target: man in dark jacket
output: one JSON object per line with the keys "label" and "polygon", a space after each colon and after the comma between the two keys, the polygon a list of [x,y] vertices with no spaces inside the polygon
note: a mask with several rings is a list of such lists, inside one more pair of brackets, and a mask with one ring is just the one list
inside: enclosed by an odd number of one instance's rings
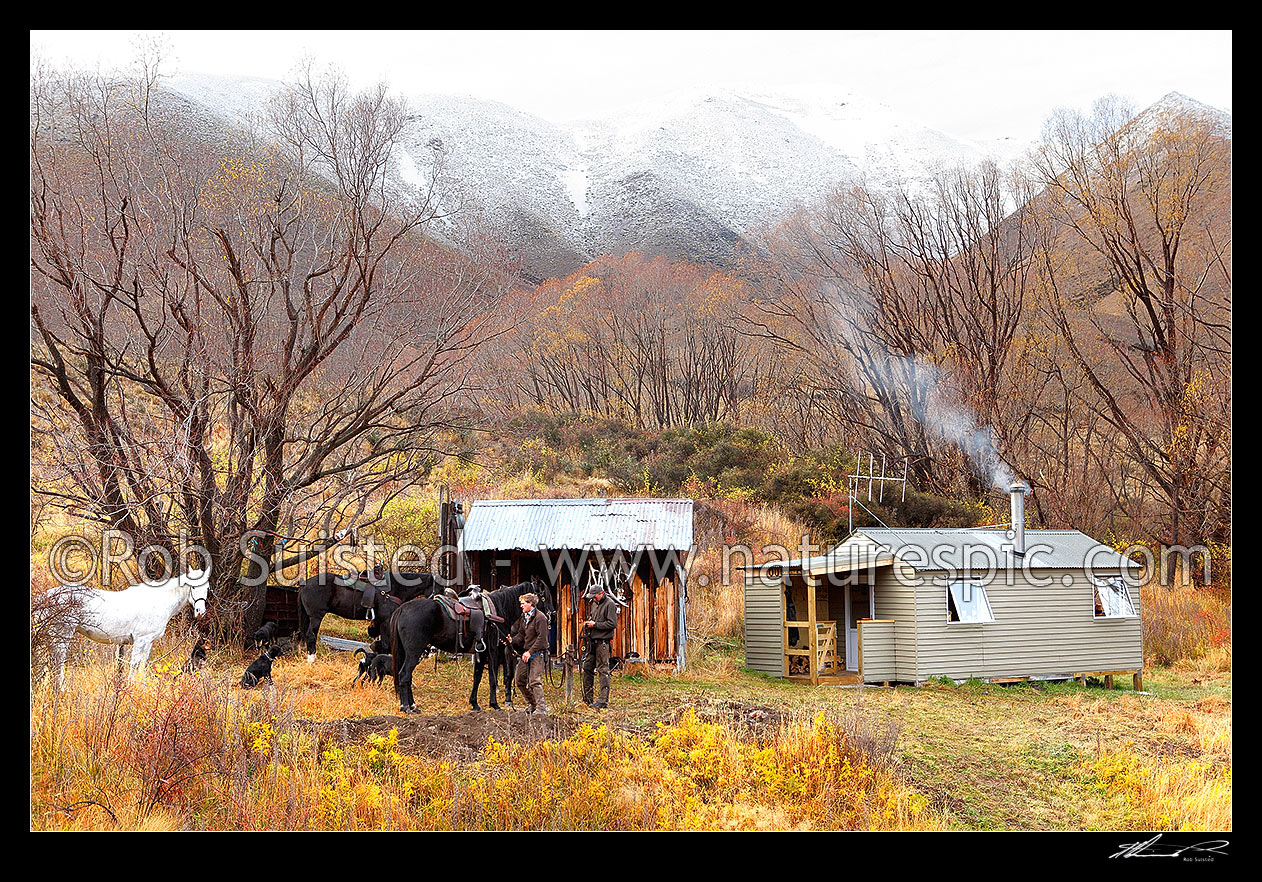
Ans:
{"label": "man in dark jacket", "polygon": [[521,653],[521,662],[516,669],[515,684],[526,699],[529,706],[527,712],[547,714],[548,710],[542,684],[549,638],[549,623],[546,614],[536,607],[538,600],[534,593],[525,593],[519,600],[523,615],[515,622],[510,630],[513,648]]}
{"label": "man in dark jacket", "polygon": [[598,669],[600,678],[600,696],[594,707],[602,709],[607,707],[610,682],[610,647],[617,623],[617,605],[605,592],[603,586],[598,585],[590,597],[588,605],[588,618],[584,623],[584,636],[587,642],[585,654],[582,661],[582,687],[583,703],[593,706],[593,673]]}

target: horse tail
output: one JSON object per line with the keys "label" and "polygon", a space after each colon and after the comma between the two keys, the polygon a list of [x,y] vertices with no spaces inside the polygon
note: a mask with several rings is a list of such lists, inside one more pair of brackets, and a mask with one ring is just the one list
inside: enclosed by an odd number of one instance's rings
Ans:
{"label": "horse tail", "polygon": [[402,670],[403,663],[405,659],[405,649],[399,634],[399,622],[401,618],[397,609],[389,619],[388,626],[384,631],[388,634],[389,644],[389,651],[392,658],[393,666],[396,677],[396,684],[398,681],[398,672]]}

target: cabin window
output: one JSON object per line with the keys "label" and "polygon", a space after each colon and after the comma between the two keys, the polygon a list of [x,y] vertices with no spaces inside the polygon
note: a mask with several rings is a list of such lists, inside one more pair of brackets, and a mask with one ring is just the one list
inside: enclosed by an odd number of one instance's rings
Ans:
{"label": "cabin window", "polygon": [[995,621],[982,583],[969,581],[951,582],[948,592],[948,622],[975,623],[987,623]]}
{"label": "cabin window", "polygon": [[1120,576],[1103,579],[1092,579],[1094,587],[1094,614],[1096,618],[1125,618],[1137,616],[1126,582]]}

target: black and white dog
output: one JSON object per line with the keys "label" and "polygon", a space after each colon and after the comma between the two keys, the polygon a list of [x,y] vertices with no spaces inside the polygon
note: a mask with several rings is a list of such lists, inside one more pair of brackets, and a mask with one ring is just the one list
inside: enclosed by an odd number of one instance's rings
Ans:
{"label": "black and white dog", "polygon": [[264,679],[272,683],[271,675],[273,662],[289,647],[283,644],[273,644],[265,649],[263,653],[249,665],[242,677],[240,682],[241,688],[252,688]]}
{"label": "black and white dog", "polygon": [[385,677],[389,676],[393,677],[394,672],[392,655],[388,653],[382,653],[377,655],[373,658],[369,673],[369,679],[377,683],[383,682]]}
{"label": "black and white dog", "polygon": [[354,654],[362,656],[358,664],[358,672],[352,683],[353,685],[361,681],[379,683],[383,681],[385,676],[393,674],[393,657],[388,653],[371,652],[359,647]]}
{"label": "black and white dog", "polygon": [[255,648],[260,648],[271,645],[275,641],[278,628],[278,622],[269,620],[263,623],[263,625],[255,631],[251,637],[251,645]]}

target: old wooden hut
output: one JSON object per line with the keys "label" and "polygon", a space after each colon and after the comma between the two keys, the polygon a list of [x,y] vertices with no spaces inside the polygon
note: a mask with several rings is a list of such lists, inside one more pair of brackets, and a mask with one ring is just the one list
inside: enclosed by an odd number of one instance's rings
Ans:
{"label": "old wooden hut", "polygon": [[1039,530],[862,528],[826,554],[806,559],[768,563],[746,569],[745,616],[747,665],[765,673],[817,683],[921,683],[934,678],[1003,680],[1103,677],[1110,686],[1114,675],[1131,674],[1137,689],[1142,687],[1143,650],[1139,592],[1128,583],[1134,563],[1077,530]]}
{"label": "old wooden hut", "polygon": [[553,650],[558,655],[577,641],[584,610],[583,592],[601,568],[624,575],[620,582],[627,607],[621,610],[611,649],[616,658],[673,663],[681,671],[685,663],[686,564],[692,543],[693,501],[689,499],[591,498],[561,499],[489,500],[472,502],[459,542],[469,570],[468,580],[488,590],[538,577],[551,586],[558,608],[553,623]]}

